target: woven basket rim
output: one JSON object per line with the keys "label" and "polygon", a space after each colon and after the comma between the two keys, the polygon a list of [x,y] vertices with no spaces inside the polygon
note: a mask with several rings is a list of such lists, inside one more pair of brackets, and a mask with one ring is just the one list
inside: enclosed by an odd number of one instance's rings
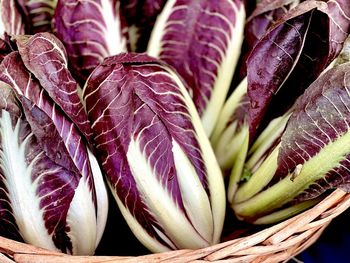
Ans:
{"label": "woven basket rim", "polygon": [[49,263],[52,262],[58,263],[81,262],[87,263],[94,262],[193,262],[252,262],[256,263],[265,262],[284,262],[295,256],[304,250],[316,241],[324,230],[333,219],[350,207],[350,195],[338,188],[315,206],[291,218],[253,234],[245,237],[241,237],[214,245],[206,248],[194,250],[186,249],[133,257],[111,256],[72,256],[61,253],[51,251],[15,241],[0,237],[0,262],[8,263],[19,262],[34,263],[43,262]]}

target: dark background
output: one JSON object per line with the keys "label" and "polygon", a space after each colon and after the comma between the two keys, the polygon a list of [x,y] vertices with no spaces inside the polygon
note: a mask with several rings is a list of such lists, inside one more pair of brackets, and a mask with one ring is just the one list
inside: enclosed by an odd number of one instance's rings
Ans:
{"label": "dark background", "polygon": [[108,190],[109,198],[109,207],[107,223],[103,236],[99,245],[96,251],[96,255],[117,256],[134,256],[148,254],[150,253],[134,236],[125,221],[125,220],[121,214],[114,198]]}
{"label": "dark background", "polygon": [[[343,263],[350,262],[350,211],[349,209],[333,220],[323,233],[317,242],[295,258],[306,263]],[[292,263],[293,261],[289,261]]]}

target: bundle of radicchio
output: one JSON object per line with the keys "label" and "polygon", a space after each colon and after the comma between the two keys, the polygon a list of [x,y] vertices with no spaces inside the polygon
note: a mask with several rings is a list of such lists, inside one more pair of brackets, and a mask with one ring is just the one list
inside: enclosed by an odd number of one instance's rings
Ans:
{"label": "bundle of radicchio", "polygon": [[1,110],[0,125],[0,161],[1,165],[0,202],[1,211],[0,226],[1,235],[17,239],[41,247],[72,254],[93,254],[102,236],[107,216],[107,193],[97,161],[88,146],[91,134],[90,127],[82,104],[79,98],[77,85],[67,69],[67,60],[66,53],[61,42],[48,32],[29,37],[21,36],[16,39],[19,51],[15,51],[4,57],[0,65]]}

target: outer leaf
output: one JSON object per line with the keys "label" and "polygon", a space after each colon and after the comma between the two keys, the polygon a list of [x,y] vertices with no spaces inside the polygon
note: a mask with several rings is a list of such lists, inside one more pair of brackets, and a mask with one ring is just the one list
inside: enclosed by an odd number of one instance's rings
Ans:
{"label": "outer leaf", "polygon": [[281,115],[293,104],[295,100],[305,89],[328,65],[339,53],[350,29],[350,2],[342,0],[328,2],[314,1],[303,2],[291,11],[270,30],[257,44],[251,54],[248,61],[248,93],[251,105],[249,112],[250,124],[250,141],[253,137],[266,115],[269,119]]}
{"label": "outer leaf", "polygon": [[34,75],[39,81],[42,87],[48,92],[50,96],[65,113],[70,119],[79,129],[84,136],[89,140],[91,135],[90,126],[82,103],[78,94],[79,90],[78,85],[71,75],[67,67],[67,57],[66,52],[62,44],[54,35],[47,33],[39,33],[27,39],[22,37],[17,37],[17,43],[21,57],[25,65]]}
{"label": "outer leaf", "polygon": [[[45,155],[57,165],[75,175],[78,179],[79,184],[74,189],[74,197],[68,204],[69,208],[67,218],[62,220],[72,223],[69,224],[72,231],[67,230],[68,237],[73,239],[72,243],[69,248],[71,253],[78,254],[91,254],[96,247],[102,234],[106,219],[106,209],[107,203],[104,185],[99,183],[102,178],[100,172],[93,167],[89,167],[95,162],[93,156],[89,155],[86,147],[77,128],[65,115],[42,88],[39,83],[25,67],[17,51],[13,52],[5,58],[0,66],[1,70],[0,79],[8,83],[16,92],[18,97],[21,99],[26,118],[30,126],[32,131]],[[81,215],[78,211],[83,208],[85,215]],[[75,233],[85,233],[83,236]],[[63,246],[65,240],[61,240]],[[62,248],[55,244],[60,250]]]}
{"label": "outer leaf", "polygon": [[[43,247],[61,251],[67,253],[73,253],[73,243],[68,234],[70,226],[67,223],[68,212],[81,175],[66,170],[49,159],[41,148],[33,133],[28,132],[28,137],[30,144],[23,143],[28,153],[22,157],[20,154],[20,146],[12,145],[12,151],[18,152],[12,160],[12,167],[18,165],[19,171],[13,170],[17,174],[22,174],[22,178],[16,178],[16,175],[5,171],[10,191],[9,195],[14,199],[10,200],[13,204],[16,221],[18,223],[20,232],[26,242]],[[30,101],[23,99],[22,104],[26,111],[32,111],[33,115],[41,115],[37,108],[29,109],[31,105]],[[28,195],[20,195],[27,188],[32,189]],[[37,223],[35,231],[31,230],[31,226],[35,220]],[[28,160],[27,168],[22,164],[17,164],[24,160]],[[13,137],[5,138],[7,140],[13,140]],[[38,232],[43,237],[38,239]],[[24,135],[19,134],[25,141]],[[23,129],[19,123],[19,130]],[[26,129],[30,130],[28,123]],[[5,140],[2,145],[7,145]],[[15,199],[19,199],[17,204]],[[15,135],[16,130],[12,131]],[[58,192],[57,189],[63,189]],[[11,193],[14,189],[15,193]],[[35,197],[39,194],[39,198]]]}
{"label": "outer leaf", "polygon": [[[319,195],[328,189],[336,187],[350,182],[349,162],[350,154],[349,149],[344,141],[347,137],[349,129],[350,115],[349,109],[350,101],[349,79],[350,65],[349,63],[330,70],[317,80],[312,85],[298,101],[281,139],[281,146],[278,158],[278,166],[275,177],[283,177],[287,174],[293,172],[299,164],[306,164],[312,158],[326,154],[327,150],[333,149],[335,152],[328,152],[329,164],[323,164],[322,166],[334,166],[323,174],[318,175],[323,177],[305,190],[299,199],[309,199]],[[336,145],[342,145],[337,153]],[[345,151],[341,156],[336,154]]]}
{"label": "outer leaf", "polygon": [[[282,136],[281,142],[261,165],[250,180],[238,190],[235,200],[240,198],[242,191],[259,180],[258,176],[270,177],[270,172],[274,179],[269,187],[258,193],[246,201],[234,204],[235,210],[240,216],[254,219],[275,210],[291,202],[301,202],[319,196],[327,190],[339,187],[347,189],[350,181],[350,142],[349,132],[350,112],[349,108],[350,102],[349,79],[350,64],[348,63],[334,68],[325,73],[312,84],[298,100],[292,115]],[[264,167],[269,165],[269,170]],[[269,174],[264,173],[264,168]]]}
{"label": "outer leaf", "polygon": [[304,0],[263,0],[258,3],[256,8],[251,15],[247,19],[245,27],[244,37],[244,41],[242,47],[241,60],[238,68],[240,71],[240,79],[246,76],[246,62],[250,53],[253,49],[256,43],[263,37],[270,27],[274,24],[287,13],[290,9],[294,7],[298,4]]}
{"label": "outer leaf", "polygon": [[131,51],[143,52],[146,51],[147,46],[150,36],[151,32],[157,17],[162,10],[167,0],[122,0],[121,5],[122,13],[126,20],[128,25],[129,44]]}
{"label": "outer leaf", "polygon": [[[70,240],[66,233],[68,226],[66,222],[67,213],[74,194],[74,190],[77,186],[78,180],[77,176],[57,165],[49,159],[41,149],[29,127],[28,123],[23,119],[10,114],[5,108],[2,108],[0,121],[1,135],[1,155],[0,159],[2,188],[1,195],[6,198],[11,206],[12,210],[6,209],[7,213],[11,214],[15,218],[15,222],[21,235],[25,241],[43,247],[47,247],[53,249],[58,247],[63,251],[72,251],[72,245]],[[58,187],[62,191],[55,191]],[[41,236],[37,235],[41,232]]]}
{"label": "outer leaf", "polygon": [[[225,103],[220,113],[213,132],[211,136],[211,141],[221,168],[226,171],[235,169],[234,176],[231,172],[231,178],[236,177],[231,182],[238,180],[242,172],[238,167],[243,168],[243,163],[246,157],[242,150],[246,148],[248,151],[248,145],[244,145],[245,138],[248,134],[249,122],[248,117],[248,113],[250,106],[250,101],[247,94],[246,61],[248,56],[253,49],[255,45],[264,35],[274,23],[284,15],[293,7],[301,1],[298,0],[263,0],[258,3],[257,7],[252,14],[247,20],[245,27],[245,36],[242,48],[238,69],[235,74],[232,84],[240,82]],[[233,195],[233,189],[237,187],[229,185],[229,196]]]}
{"label": "outer leaf", "polygon": [[[244,35],[245,35],[244,41],[242,47],[242,52],[238,66],[240,76],[238,78],[241,83],[235,88],[237,89],[244,85],[246,86],[246,79],[242,79],[246,76],[246,60],[256,44],[266,33],[272,25],[284,15],[293,7],[301,1],[299,0],[263,0],[258,3],[256,8],[249,18],[247,18]],[[236,122],[239,124],[246,122],[249,105],[249,97],[241,92],[236,92],[234,91],[227,100],[223,108],[211,139],[215,148],[215,146],[220,138],[222,133],[228,132],[227,128],[233,123]],[[231,132],[231,138],[234,138],[236,132]],[[243,103],[238,104],[239,100]],[[244,93],[246,93],[246,87]]]}
{"label": "outer leaf", "polygon": [[126,220],[136,236],[152,251],[161,251],[179,248],[193,248],[206,246],[218,242],[221,232],[224,213],[224,189],[220,171],[193,104],[183,85],[177,76],[156,60],[145,55],[126,54],[106,59],[91,75],[83,95],[91,122],[99,158],[117,202]]}
{"label": "outer leaf", "polygon": [[240,1],[223,0],[218,3],[214,1],[193,1],[171,0],[166,5],[153,30],[151,39],[148,48],[148,54],[159,58],[175,68],[185,81],[186,87],[189,91],[200,114],[207,134],[210,135],[217,119],[224,102],[239,55],[239,52],[243,37],[243,31],[245,15],[244,4]]}
{"label": "outer leaf", "polygon": [[30,34],[34,34],[40,32],[52,32],[52,21],[54,13],[55,8],[58,0],[17,0],[22,9],[22,12],[25,14],[29,29]]}
{"label": "outer leaf", "polygon": [[350,62],[350,34],[344,43],[343,48],[336,60],[335,63],[335,65],[338,65],[343,64],[349,62]]}
{"label": "outer leaf", "polygon": [[22,17],[17,8],[15,0],[0,0],[0,11],[1,9],[0,16],[0,39],[5,39],[5,33],[12,35],[24,34],[24,24],[22,21]]}
{"label": "outer leaf", "polygon": [[[55,126],[50,125],[41,130],[41,127],[37,128],[32,127],[42,146],[48,156],[58,164],[65,167],[67,170],[80,174],[83,163],[75,165],[71,156],[75,157],[74,156],[76,146],[81,147],[85,147],[82,142],[79,134],[76,128],[64,115],[60,109],[55,106],[52,100],[48,95],[41,87],[39,83],[25,67],[18,52],[14,52],[4,58],[0,66],[0,80],[10,85],[19,96],[24,96],[29,100],[36,104],[36,106],[44,110],[47,115],[52,117],[55,122]],[[72,140],[67,140],[72,132],[72,138],[77,137],[78,144]],[[40,118],[44,118],[43,123],[53,122],[46,119],[45,115]],[[74,147],[70,147],[68,146],[74,142]],[[72,150],[71,155],[68,153],[68,149]],[[61,134],[57,134],[57,130],[62,132]],[[67,149],[64,142],[67,141]],[[33,121],[34,125],[37,122]]]}
{"label": "outer leaf", "polygon": [[87,78],[96,66],[102,62],[104,58],[110,56],[118,54],[126,50],[126,40],[123,36],[119,9],[119,1],[115,0],[98,0],[94,1],[84,0],[59,0],[57,6],[55,13],[54,24],[57,36],[61,39],[68,51],[70,63],[70,67],[74,75],[82,86],[83,86]]}
{"label": "outer leaf", "polygon": [[[84,162],[83,173],[79,177],[83,176],[74,190],[74,196],[70,203],[67,213],[66,223],[68,227],[66,233],[67,237],[71,240],[72,245],[69,252],[76,255],[89,255],[93,254],[102,234],[97,231],[103,231],[106,218],[106,214],[102,216],[102,222],[100,221],[101,213],[101,209],[105,214],[107,210],[103,207],[107,205],[107,202],[102,203],[96,197],[95,188],[91,188],[92,184],[92,180],[102,180],[101,173],[92,175],[95,177],[99,176],[101,178],[92,178],[88,156],[85,156]],[[22,103],[26,116],[27,120],[30,120],[30,125],[37,130],[41,127],[42,129],[48,126],[53,126],[52,120],[43,112],[29,101],[23,97],[21,97]],[[79,152],[80,148],[76,148],[74,159],[80,154],[84,155],[86,152]],[[64,252],[68,252],[63,249],[56,244],[59,249]],[[89,177],[85,177],[88,170],[90,172]],[[66,240],[62,240],[64,246]],[[55,187],[55,191],[60,193]],[[45,222],[48,220],[44,217]],[[56,216],[59,212],[55,212]],[[51,135],[54,136],[55,132]]]}
{"label": "outer leaf", "polygon": [[[11,205],[8,194],[8,190],[4,180],[0,180],[0,235],[4,237],[10,238],[16,240],[23,241],[23,240],[19,232],[18,226],[16,223]],[[10,114],[15,118],[20,118],[21,112],[16,102],[14,94],[9,86],[5,83],[0,81],[0,108]]]}

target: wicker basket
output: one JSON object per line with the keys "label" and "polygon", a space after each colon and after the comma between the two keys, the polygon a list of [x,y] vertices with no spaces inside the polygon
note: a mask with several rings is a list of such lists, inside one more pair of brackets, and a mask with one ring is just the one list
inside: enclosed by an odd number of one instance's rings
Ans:
{"label": "wicker basket", "polygon": [[181,250],[135,257],[101,256],[70,256],[60,253],[53,252],[0,237],[0,262],[8,263],[12,262],[41,263],[57,263],[82,262],[86,263],[99,262],[173,262],[228,262],[232,263],[236,262],[240,262],[244,263],[249,262],[283,262],[295,256],[315,242],[330,222],[334,218],[346,210],[350,205],[350,195],[340,190],[336,190],[316,206],[302,213],[280,223],[249,236],[228,241],[207,248],[195,250]]}

